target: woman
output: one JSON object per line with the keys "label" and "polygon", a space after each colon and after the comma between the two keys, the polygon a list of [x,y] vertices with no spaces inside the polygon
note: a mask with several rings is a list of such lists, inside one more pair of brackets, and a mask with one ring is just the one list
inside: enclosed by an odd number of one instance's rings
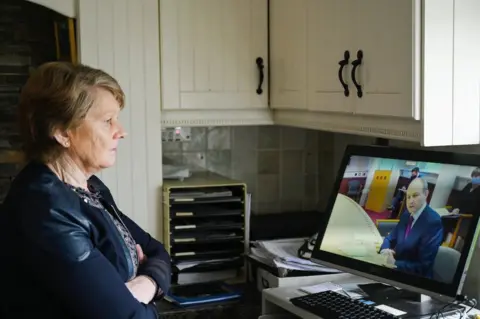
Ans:
{"label": "woman", "polygon": [[119,114],[124,105],[124,93],[116,81],[103,71],[81,65],[53,62],[41,66],[30,78],[22,90],[19,106],[19,115],[26,157],[29,161],[13,182],[4,203],[0,216],[0,234],[4,247],[1,255],[0,270],[3,276],[1,304],[2,318],[86,318],[91,319],[156,318],[157,314],[153,299],[160,296],[169,289],[171,275],[170,258],[163,245],[151,237],[118,209],[108,189],[94,174],[114,164],[119,141],[127,135],[119,122]]}

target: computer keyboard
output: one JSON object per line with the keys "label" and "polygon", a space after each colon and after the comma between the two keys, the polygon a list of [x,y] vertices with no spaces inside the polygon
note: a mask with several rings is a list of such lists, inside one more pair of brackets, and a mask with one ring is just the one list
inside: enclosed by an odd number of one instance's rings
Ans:
{"label": "computer keyboard", "polygon": [[334,319],[360,318],[369,319],[379,318],[384,319],[399,318],[393,315],[369,305],[336,292],[330,291],[326,291],[298,297],[290,298],[290,302],[296,306],[323,318]]}

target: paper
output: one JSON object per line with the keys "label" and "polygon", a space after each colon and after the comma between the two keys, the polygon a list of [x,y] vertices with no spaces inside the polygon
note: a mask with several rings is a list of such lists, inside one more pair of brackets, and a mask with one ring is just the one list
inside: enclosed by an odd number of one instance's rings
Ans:
{"label": "paper", "polygon": [[223,262],[227,262],[232,261],[238,258],[239,257],[235,257],[231,258],[225,258],[208,260],[184,261],[179,262],[175,265],[180,271],[197,266],[198,265],[205,265],[218,263]]}
{"label": "paper", "polygon": [[331,282],[327,282],[319,284],[305,287],[298,288],[302,291],[309,294],[318,293],[326,291],[338,291],[342,290],[342,287],[338,285]]}
{"label": "paper", "polygon": [[448,209],[444,208],[435,208],[435,211],[441,216],[454,215],[456,214],[452,214]]}
{"label": "paper", "polygon": [[304,238],[296,238],[294,239],[288,239],[265,241],[256,241],[255,246],[250,249],[251,256],[260,261],[266,264],[273,265],[279,268],[283,268],[292,270],[311,271],[334,273],[341,272],[338,270],[334,269],[297,257],[297,250],[301,247],[305,240]]}
{"label": "paper", "polygon": [[383,240],[376,226],[370,217],[360,205],[348,197],[342,194],[338,194],[329,223],[321,244],[321,249],[327,251],[338,254],[363,260],[370,260],[374,261],[378,253],[377,248],[382,244]]}
{"label": "paper", "polygon": [[376,308],[380,310],[384,311],[395,316],[400,316],[406,314],[406,312],[396,309],[386,305],[379,305],[374,308]]}

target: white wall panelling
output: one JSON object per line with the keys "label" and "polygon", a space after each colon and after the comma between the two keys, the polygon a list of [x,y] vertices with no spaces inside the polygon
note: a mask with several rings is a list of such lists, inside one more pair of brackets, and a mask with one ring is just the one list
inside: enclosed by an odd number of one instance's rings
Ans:
{"label": "white wall panelling", "polygon": [[159,53],[158,2],[154,0],[79,0],[77,26],[78,24],[79,53],[80,61],[85,64],[102,69],[111,74],[118,80],[126,95],[126,106],[121,115],[121,121],[129,135],[120,144],[116,165],[102,172],[100,177],[110,189],[121,210],[154,236],[160,238],[162,228],[160,190],[162,183],[161,155],[162,155],[160,115],[160,76]]}

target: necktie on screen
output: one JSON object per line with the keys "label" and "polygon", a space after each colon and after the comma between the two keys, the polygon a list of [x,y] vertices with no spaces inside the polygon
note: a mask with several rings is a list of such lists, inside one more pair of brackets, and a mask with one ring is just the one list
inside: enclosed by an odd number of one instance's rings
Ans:
{"label": "necktie on screen", "polygon": [[405,232],[405,237],[406,239],[409,234],[411,230],[413,221],[413,216],[410,215],[409,219]]}

